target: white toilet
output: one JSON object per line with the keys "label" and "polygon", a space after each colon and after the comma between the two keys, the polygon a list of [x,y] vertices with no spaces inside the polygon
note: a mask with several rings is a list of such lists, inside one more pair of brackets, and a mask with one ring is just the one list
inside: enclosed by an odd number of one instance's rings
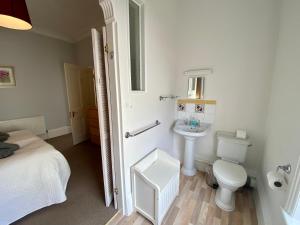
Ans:
{"label": "white toilet", "polygon": [[213,165],[213,173],[216,178],[219,185],[216,195],[215,200],[218,207],[225,211],[233,211],[235,208],[235,197],[234,192],[239,188],[245,185],[247,178],[247,174],[244,168],[239,164],[244,162],[246,157],[246,153],[249,145],[250,144],[248,139],[240,139],[235,137],[235,133],[227,132],[217,132],[217,139],[218,143],[217,150],[217,156],[221,158],[215,161]]}

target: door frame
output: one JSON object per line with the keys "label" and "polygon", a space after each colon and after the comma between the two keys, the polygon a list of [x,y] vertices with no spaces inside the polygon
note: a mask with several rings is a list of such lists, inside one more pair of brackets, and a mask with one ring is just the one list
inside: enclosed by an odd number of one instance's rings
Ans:
{"label": "door frame", "polygon": [[296,217],[298,217],[294,219],[300,220],[299,215],[294,215],[297,214],[295,213],[300,211],[300,203],[299,205],[300,199],[300,158],[299,156],[297,163],[296,170],[295,168],[294,174],[290,187],[287,200],[283,209],[293,218]]}
{"label": "door frame", "polygon": [[[114,121],[112,129],[112,134],[113,150],[112,155],[114,162],[114,166],[113,170],[115,173],[115,179],[118,194],[117,195],[117,201],[118,209],[124,216],[125,212],[124,206],[126,208],[124,188],[125,187],[124,178],[125,174],[124,165],[123,148],[122,139],[122,119],[121,102],[119,76],[118,46],[117,41],[117,33],[116,22],[113,7],[111,0],[99,0],[99,4],[102,9],[103,14],[107,33],[107,38],[108,54],[114,56],[108,62],[108,67],[114,68],[109,71],[107,75],[110,79],[109,87],[110,93],[110,100],[109,104],[114,112],[111,116],[112,121]],[[95,84],[99,87],[99,82],[96,81]]]}

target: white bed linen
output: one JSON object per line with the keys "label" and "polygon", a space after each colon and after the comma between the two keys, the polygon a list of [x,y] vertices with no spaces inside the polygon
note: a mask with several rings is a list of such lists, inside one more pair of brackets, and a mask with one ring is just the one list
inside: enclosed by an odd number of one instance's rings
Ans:
{"label": "white bed linen", "polygon": [[18,139],[14,134],[10,133],[11,138],[6,142],[20,144],[21,148],[14,153],[16,154],[4,159],[0,159],[0,224],[5,225],[9,224],[21,218],[30,213],[47,206],[58,203],[64,202],[66,198],[65,192],[68,180],[70,176],[70,168],[64,156],[50,145],[41,139],[27,132],[16,133],[20,135]]}
{"label": "white bed linen", "polygon": [[18,146],[21,148],[22,148],[27,145],[35,141],[40,140],[41,140],[41,138],[35,135],[30,131],[26,130],[18,130],[20,131],[9,132],[9,136],[10,135],[7,141],[4,142],[20,145]]}

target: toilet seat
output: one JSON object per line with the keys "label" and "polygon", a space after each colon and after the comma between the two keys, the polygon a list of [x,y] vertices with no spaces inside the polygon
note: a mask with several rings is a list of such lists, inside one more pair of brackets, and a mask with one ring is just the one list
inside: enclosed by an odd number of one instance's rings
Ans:
{"label": "toilet seat", "polygon": [[227,185],[235,187],[239,187],[243,186],[246,182],[247,178],[247,174],[244,168],[241,166],[237,164],[230,162],[222,160],[217,160],[213,165],[213,172],[216,178],[220,181]]}

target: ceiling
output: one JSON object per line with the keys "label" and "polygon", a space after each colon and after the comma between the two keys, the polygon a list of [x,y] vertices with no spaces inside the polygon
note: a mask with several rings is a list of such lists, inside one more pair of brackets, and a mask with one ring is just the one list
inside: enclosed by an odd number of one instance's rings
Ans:
{"label": "ceiling", "polygon": [[60,39],[69,42],[74,43],[86,37],[90,34],[90,29],[94,27],[99,29],[104,25],[104,21],[102,11],[100,6],[97,0],[26,0],[27,5],[28,9],[31,19],[33,27],[32,31],[40,34]]}

